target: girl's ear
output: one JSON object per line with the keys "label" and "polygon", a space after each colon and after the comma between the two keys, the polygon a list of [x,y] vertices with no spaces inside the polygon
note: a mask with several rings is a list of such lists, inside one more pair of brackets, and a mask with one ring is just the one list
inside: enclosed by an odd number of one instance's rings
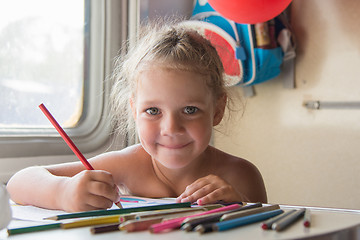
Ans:
{"label": "girl's ear", "polygon": [[213,122],[213,126],[217,126],[221,121],[224,115],[226,105],[227,101],[227,95],[225,93],[217,100],[216,105],[215,112]]}
{"label": "girl's ear", "polygon": [[136,109],[134,100],[133,95],[132,98],[131,96],[129,100],[130,106],[134,120],[136,120]]}

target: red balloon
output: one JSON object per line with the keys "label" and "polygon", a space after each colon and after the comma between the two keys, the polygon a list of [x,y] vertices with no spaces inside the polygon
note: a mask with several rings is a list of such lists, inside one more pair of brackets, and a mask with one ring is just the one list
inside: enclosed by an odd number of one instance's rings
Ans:
{"label": "red balloon", "polygon": [[253,24],[267,21],[275,17],[285,10],[288,5],[290,4],[291,0],[208,0],[208,3],[218,12],[223,16],[238,23],[244,23]]}

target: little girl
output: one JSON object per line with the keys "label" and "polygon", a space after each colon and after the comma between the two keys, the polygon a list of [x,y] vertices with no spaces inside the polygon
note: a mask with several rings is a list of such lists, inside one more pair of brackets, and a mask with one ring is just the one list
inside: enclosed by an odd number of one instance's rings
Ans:
{"label": "little girl", "polygon": [[234,202],[240,201],[267,202],[265,188],[261,175],[256,167],[248,161],[228,154],[209,145],[213,127],[219,124],[223,117],[227,101],[227,94],[223,77],[223,65],[214,47],[198,33],[179,24],[169,26],[165,24],[160,27],[151,27],[145,30],[143,36],[134,49],[130,50],[125,58],[119,58],[114,77],[115,81],[111,95],[114,118],[120,123],[119,130],[129,132],[129,125],[125,121],[129,115],[135,120],[137,133],[140,143],[121,150],[102,154],[88,160],[96,170],[86,170],[80,161],[42,167],[30,167],[15,174],[10,180],[7,187],[12,199],[19,204],[28,204],[51,209],[60,209],[71,212],[108,208],[120,199],[120,194],[128,194],[147,197],[176,197],[177,202],[196,202],[201,205],[219,201]]}

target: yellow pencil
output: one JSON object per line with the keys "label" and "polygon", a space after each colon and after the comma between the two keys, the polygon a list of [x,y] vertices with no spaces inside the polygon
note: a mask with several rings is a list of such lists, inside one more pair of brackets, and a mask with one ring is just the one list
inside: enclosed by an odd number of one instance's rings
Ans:
{"label": "yellow pencil", "polygon": [[122,215],[112,215],[110,216],[105,216],[97,217],[86,219],[77,220],[70,222],[61,224],[61,228],[65,229],[81,227],[99,225],[103,224],[120,223],[120,216]]}

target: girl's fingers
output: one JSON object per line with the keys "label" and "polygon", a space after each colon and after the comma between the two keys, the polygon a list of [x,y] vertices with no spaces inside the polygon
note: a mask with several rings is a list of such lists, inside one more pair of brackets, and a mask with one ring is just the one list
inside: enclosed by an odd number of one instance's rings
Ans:
{"label": "girl's fingers", "polygon": [[86,201],[86,203],[90,209],[96,210],[97,209],[106,209],[112,207],[113,203],[114,202],[104,197],[95,195],[90,195]]}
{"label": "girl's fingers", "polygon": [[113,179],[112,175],[108,172],[100,170],[93,170],[89,171],[83,171],[81,174],[81,178],[84,183],[82,186],[87,194],[83,198],[87,204],[94,208],[101,209],[111,207],[113,202],[117,202],[120,198],[119,193]]}
{"label": "girl's fingers", "polygon": [[188,199],[188,197],[194,194],[194,193],[208,184],[206,180],[205,182],[203,178],[200,179],[196,180],[195,182],[187,186],[185,190],[177,199],[178,202],[184,202],[191,201],[191,199]]}
{"label": "girl's fingers", "polygon": [[112,202],[117,202],[119,199],[119,194],[116,186],[107,184],[107,183],[95,181],[91,181],[88,185],[88,189],[89,193],[94,194],[92,195],[100,196]]}
{"label": "girl's fingers", "polygon": [[211,185],[210,183],[199,188],[192,188],[191,193],[187,195],[180,201],[183,202],[195,202],[200,198],[204,197],[205,196],[211,192],[214,191],[215,187],[216,186]]}
{"label": "girl's fingers", "polygon": [[210,175],[203,178],[199,179],[192,184],[188,186],[184,192],[177,199],[178,202],[196,202],[200,205],[208,204],[209,203],[213,203],[221,200],[228,202],[235,201],[240,198],[231,185],[230,185],[225,181],[217,176],[213,175]]}
{"label": "girl's fingers", "polygon": [[111,173],[101,170],[94,170],[90,171],[87,171],[87,172],[90,176],[88,177],[95,181],[102,182],[106,183],[110,185],[115,185],[113,178],[111,174]]}
{"label": "girl's fingers", "polygon": [[225,188],[218,188],[213,191],[212,191],[205,196],[202,197],[197,200],[197,202],[199,205],[203,205],[216,202],[221,200],[226,202],[230,202],[229,201],[228,197],[229,193]]}
{"label": "girl's fingers", "polygon": [[184,193],[186,193],[189,195],[193,193],[199,189],[206,186],[207,185],[213,185],[220,186],[222,185],[224,181],[222,179],[215,175],[208,175],[208,176],[198,179],[193,183],[187,187]]}

